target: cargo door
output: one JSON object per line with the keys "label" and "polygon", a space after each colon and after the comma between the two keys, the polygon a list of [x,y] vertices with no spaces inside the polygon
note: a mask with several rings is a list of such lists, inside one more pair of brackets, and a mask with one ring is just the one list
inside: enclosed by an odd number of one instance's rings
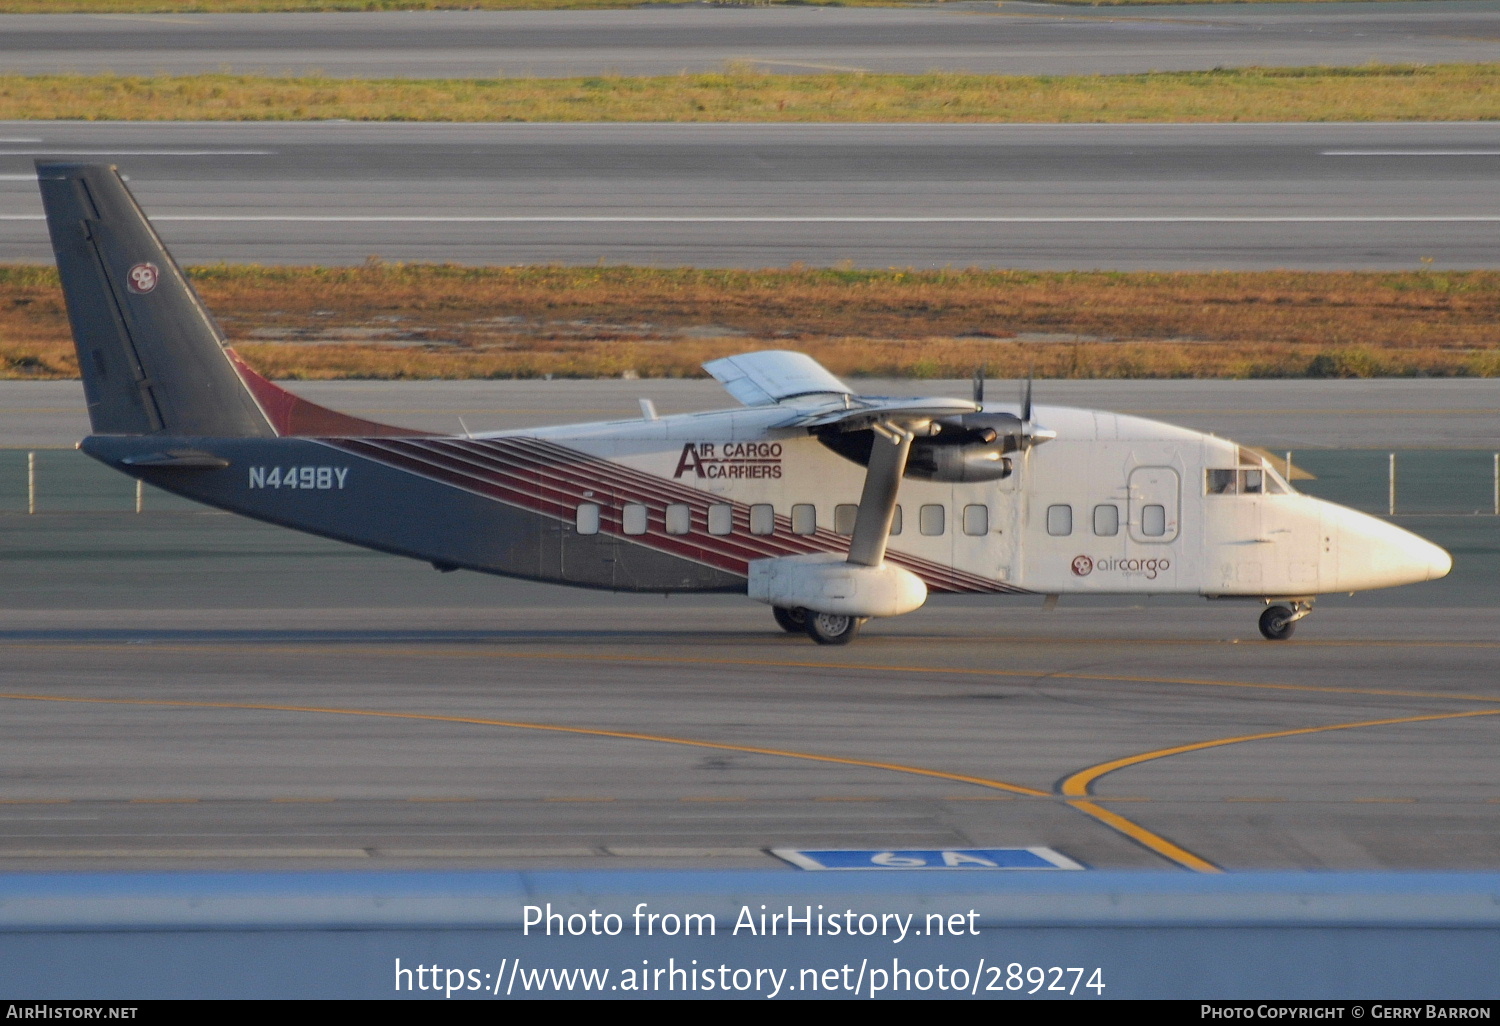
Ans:
{"label": "cargo door", "polygon": [[1129,500],[1130,506],[1127,519],[1130,540],[1140,544],[1168,544],[1178,538],[1181,512],[1181,483],[1179,474],[1174,468],[1161,466],[1143,466],[1132,469],[1128,479]]}

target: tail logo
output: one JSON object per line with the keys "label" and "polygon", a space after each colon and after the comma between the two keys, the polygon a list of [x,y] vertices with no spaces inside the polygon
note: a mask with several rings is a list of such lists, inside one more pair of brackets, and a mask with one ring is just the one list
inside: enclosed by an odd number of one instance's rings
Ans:
{"label": "tail logo", "polygon": [[158,267],[154,263],[144,262],[132,266],[128,273],[128,287],[132,293],[144,295],[153,291],[158,284],[160,272]]}

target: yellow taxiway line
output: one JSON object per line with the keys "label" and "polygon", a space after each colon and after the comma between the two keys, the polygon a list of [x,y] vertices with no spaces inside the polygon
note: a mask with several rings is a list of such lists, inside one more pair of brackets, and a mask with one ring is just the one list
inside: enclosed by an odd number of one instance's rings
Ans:
{"label": "yellow taxiway line", "polygon": [[901,764],[789,750],[616,730],[439,714],[265,703],[242,703],[155,699],[139,699],[0,693],[0,700],[177,708],[284,712],[410,720],[498,727],[648,742],[752,754],[881,770],[968,784],[1036,798],[1053,798],[1049,792],[987,778]]}
{"label": "yellow taxiway line", "polygon": [[[420,659],[497,660],[699,666],[855,671],[929,676],[940,675],[1032,680],[1146,684],[1214,688],[1238,688],[1313,694],[1330,694],[1472,702],[1500,705],[1500,696],[1381,688],[1308,685],[1201,678],[1056,671],[1043,669],[1012,669],[843,663],[806,660],[781,660],[542,652],[527,652],[339,643],[318,646],[265,643],[224,644],[57,643],[0,642],[0,649],[79,652],[105,650],[136,653],[262,654],[343,658],[354,654]],[[1412,647],[1500,647],[1500,642],[1448,643],[1412,642]],[[1349,642],[1362,648],[1403,643]],[[1065,639],[1056,639],[1056,644],[1072,644]]]}
{"label": "yellow taxiway line", "polygon": [[[1500,703],[1500,696],[1172,677],[948,667],[898,666],[794,660],[728,659],[562,653],[473,651],[370,645],[319,647],[272,645],[36,645],[23,643],[6,647],[80,651],[105,647],[140,652],[255,652],[288,655],[348,655],[354,653],[433,658],[497,659],[786,668],[986,677],[1258,689],[1291,692]],[[1060,795],[992,779],[894,763],[624,731],[448,715],[294,705],[0,694],[0,699],[291,712],[415,720],[513,728],[687,746],[874,769],[952,781],[1034,798],[1056,798]],[[1215,865],[1099,804],[1089,791],[1094,781],[1116,770],[1178,754],[1246,742],[1346,729],[1500,714],[1500,708],[1353,722],[1217,739],[1142,753],[1088,767],[1067,777],[1059,792],[1071,807],[1185,868],[1201,872],[1220,872]]]}
{"label": "yellow taxiway line", "polygon": [[1176,755],[1246,742],[1277,739],[1332,731],[1401,724],[1500,715],[1500,709],[1422,715],[1334,724],[1229,737],[1164,748],[1108,761],[1078,771],[1064,780],[1060,789],[1076,809],[1104,823],[1172,861],[1199,872],[1222,872],[1217,866],[1096,804],[1091,793],[1093,784],[1103,776],[1121,769]]}

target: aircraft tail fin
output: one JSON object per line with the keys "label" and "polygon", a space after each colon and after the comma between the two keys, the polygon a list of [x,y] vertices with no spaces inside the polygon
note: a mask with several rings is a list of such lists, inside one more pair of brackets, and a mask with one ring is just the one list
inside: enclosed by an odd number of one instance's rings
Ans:
{"label": "aircraft tail fin", "polygon": [[93,430],[97,434],[254,437],[278,433],[230,359],[221,332],[112,165],[38,162],[37,171],[46,215],[75,342]]}

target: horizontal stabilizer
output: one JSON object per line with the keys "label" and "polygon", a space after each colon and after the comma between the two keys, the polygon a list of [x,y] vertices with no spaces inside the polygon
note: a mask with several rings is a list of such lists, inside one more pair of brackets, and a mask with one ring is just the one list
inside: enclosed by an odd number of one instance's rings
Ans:
{"label": "horizontal stabilizer", "polygon": [[173,449],[168,450],[124,457],[119,462],[129,466],[174,469],[221,469],[230,466],[229,460],[201,450]]}

